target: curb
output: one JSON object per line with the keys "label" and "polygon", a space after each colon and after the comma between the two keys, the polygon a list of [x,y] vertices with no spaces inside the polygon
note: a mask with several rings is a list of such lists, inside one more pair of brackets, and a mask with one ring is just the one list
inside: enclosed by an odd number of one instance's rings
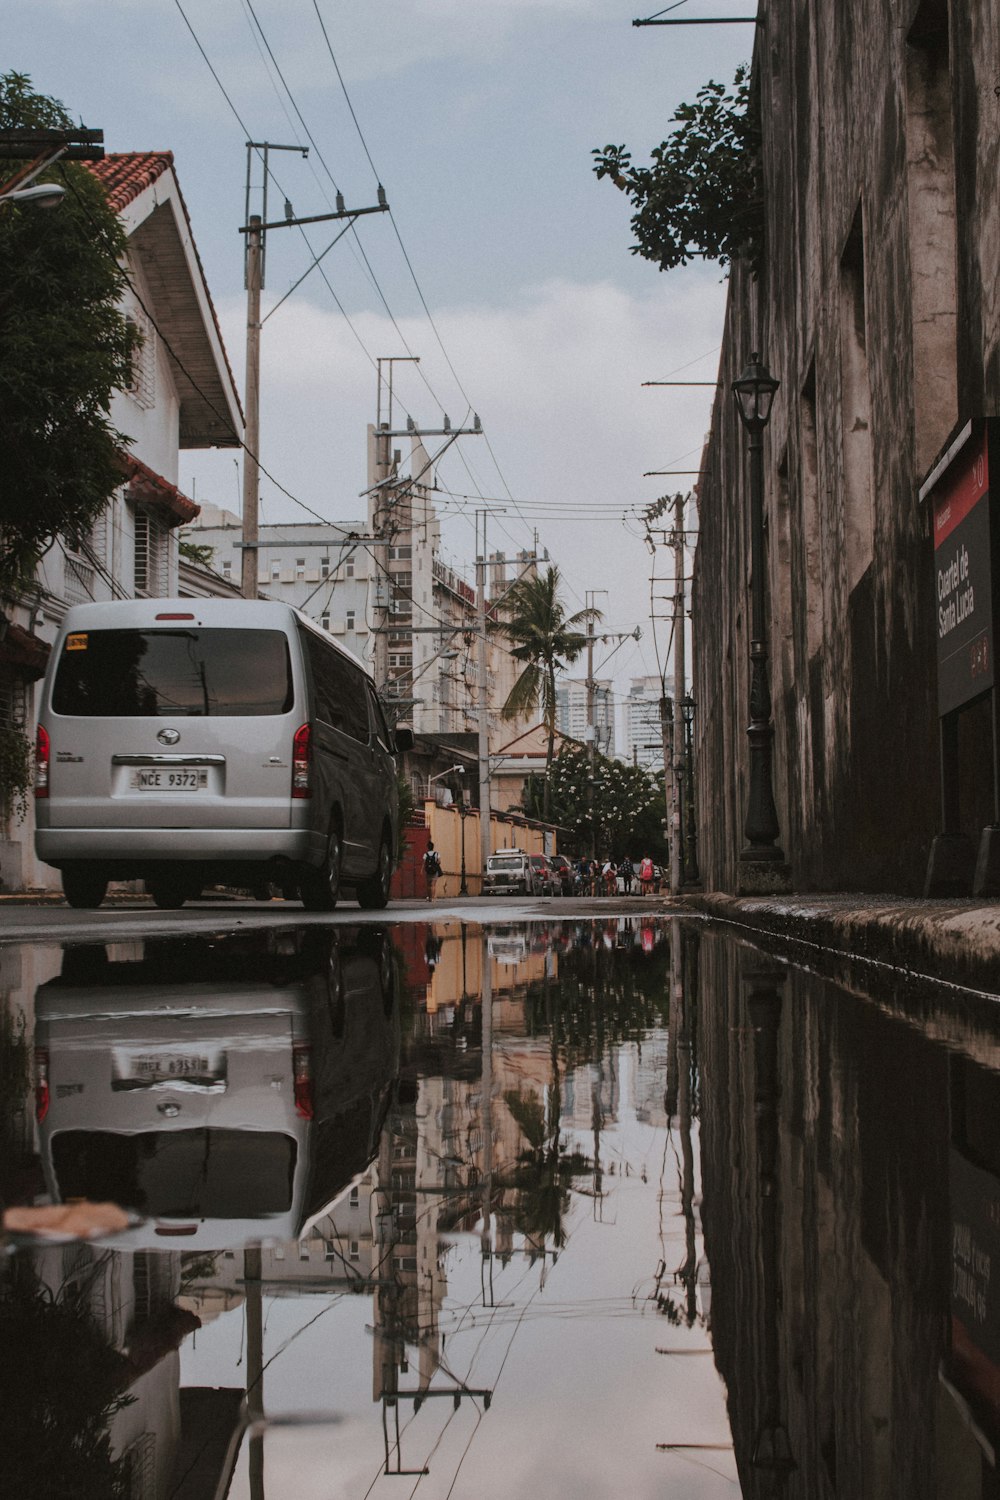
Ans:
{"label": "curb", "polygon": [[743,930],[757,941],[765,935],[781,948],[809,948],[812,959],[828,954],[857,963],[887,967],[913,977],[955,985],[1000,997],[1000,904],[985,904],[981,901],[935,902],[855,895],[819,896],[787,899],[735,897],[718,891],[685,897],[685,908]]}

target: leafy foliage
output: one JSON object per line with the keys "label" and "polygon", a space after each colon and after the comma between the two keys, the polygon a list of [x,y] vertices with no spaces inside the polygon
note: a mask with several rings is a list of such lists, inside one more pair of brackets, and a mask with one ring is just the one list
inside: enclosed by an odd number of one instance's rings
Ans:
{"label": "leafy foliage", "polygon": [[[586,646],[587,637],[580,627],[602,618],[599,611],[587,608],[568,617],[559,595],[561,581],[558,568],[552,565],[544,573],[519,579],[507,595],[505,620],[497,627],[508,637],[512,658],[525,665],[501,710],[505,719],[519,718],[539,707],[548,733],[546,769],[550,769],[553,761],[556,720],[556,673],[577,659]],[[543,797],[543,816],[547,821],[551,814],[547,790]]]}
{"label": "leafy foliage", "polygon": [[33,757],[31,745],[25,733],[16,725],[0,725],[0,815],[14,816],[18,822],[22,822],[27,813],[33,777]]}
{"label": "leafy foliage", "polygon": [[[61,179],[68,191],[59,208],[46,211],[9,202],[0,207],[0,415],[5,457],[0,470],[0,586],[18,587],[31,577],[39,556],[59,533],[85,534],[122,479],[119,454],[129,440],[111,425],[109,413],[112,394],[129,383],[131,359],[140,337],[118,306],[127,281],[121,264],[126,248],[125,233],[96,179],[82,164],[70,162],[50,169],[37,181]],[[6,184],[25,163],[3,158],[2,131],[27,127],[69,128],[73,123],[60,103],[33,92],[29,77],[12,71],[0,77],[0,185]]]}
{"label": "leafy foliage", "polygon": [[179,555],[191,563],[208,568],[212,566],[215,548],[208,544],[199,544],[182,537],[179,542]]}
{"label": "leafy foliage", "polygon": [[757,99],[751,92],[749,68],[743,65],[737,70],[732,90],[711,80],[698,91],[695,104],[681,104],[671,119],[679,127],[651,153],[650,167],[635,167],[627,147],[610,145],[594,152],[597,178],[608,177],[629,197],[636,210],[631,221],[637,240],[631,251],[658,264],[665,271],[700,257],[726,264],[739,257],[757,266],[763,250],[764,206],[760,158],[761,135]]}
{"label": "leafy foliage", "polygon": [[108,1427],[112,1415],[132,1400],[124,1389],[127,1371],[125,1358],[111,1347],[85,1309],[69,1298],[58,1298],[28,1274],[10,1276],[0,1291],[0,1384],[5,1394],[0,1409],[0,1442],[4,1456],[5,1487],[11,1495],[32,1496],[34,1500],[62,1500],[68,1496],[128,1497],[131,1491],[124,1459],[113,1459]]}
{"label": "leafy foliage", "polygon": [[[661,823],[665,806],[663,786],[643,769],[596,754],[594,761],[594,780],[591,788],[589,758],[585,749],[564,745],[554,760],[546,780],[553,822],[571,831],[577,852],[587,852],[592,845],[603,856],[640,858],[647,853],[659,860],[666,858],[666,844]],[[538,817],[538,807],[545,790],[539,777],[530,777],[521,802],[527,815]]]}

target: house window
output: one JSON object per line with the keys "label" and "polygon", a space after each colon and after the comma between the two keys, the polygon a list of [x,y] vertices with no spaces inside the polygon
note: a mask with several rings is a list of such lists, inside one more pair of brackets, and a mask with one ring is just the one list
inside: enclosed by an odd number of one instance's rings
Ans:
{"label": "house window", "polygon": [[232,564],[231,560],[227,559],[222,561],[222,574],[226,579],[230,578],[232,570]]}
{"label": "house window", "polygon": [[305,573],[305,558],[297,558],[295,565],[295,574],[296,580],[300,580],[304,579]]}
{"label": "house window", "polygon": [[143,311],[137,308],[126,313],[127,320],[137,329],[142,343],[133,351],[130,368],[130,380],[127,390],[131,398],[143,409],[151,409],[156,403],[156,330]]}
{"label": "house window", "polygon": [[360,1259],[360,1245],[358,1240],[349,1240],[349,1256],[351,1261],[356,1261]]}
{"label": "house window", "polygon": [[349,631],[355,631],[355,611],[351,610],[346,612],[346,629]]}
{"label": "house window", "polygon": [[323,613],[320,619],[320,623],[323,630],[328,632],[330,629],[330,617],[329,613]]}
{"label": "house window", "polygon": [[330,566],[330,561],[329,556],[321,559],[320,567],[321,573],[321,577],[325,579],[329,576]]}
{"label": "house window", "polygon": [[348,561],[345,566],[345,576],[352,579],[355,575],[355,563]]}
{"label": "house window", "polygon": [[135,513],[134,586],[136,594],[151,597],[163,597],[167,591],[167,572],[169,529],[150,511],[139,509]]}
{"label": "house window", "polygon": [[350,1205],[354,1207],[358,1206],[360,1193],[359,1188],[356,1186],[351,1189],[350,1196]]}
{"label": "house window", "polygon": [[25,685],[23,679],[17,675],[11,667],[0,665],[0,727],[15,728],[24,728],[26,716],[26,704]]}
{"label": "house window", "polygon": [[280,581],[281,569],[280,561],[273,561],[272,559],[270,570],[271,581],[274,582]]}

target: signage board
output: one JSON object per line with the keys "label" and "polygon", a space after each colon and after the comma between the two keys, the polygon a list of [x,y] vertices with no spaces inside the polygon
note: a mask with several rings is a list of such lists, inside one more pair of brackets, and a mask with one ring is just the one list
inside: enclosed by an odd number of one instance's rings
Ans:
{"label": "signage board", "polygon": [[963,707],[994,686],[994,663],[989,452],[987,424],[976,424],[969,437],[937,480],[932,498],[939,715],[943,716]]}

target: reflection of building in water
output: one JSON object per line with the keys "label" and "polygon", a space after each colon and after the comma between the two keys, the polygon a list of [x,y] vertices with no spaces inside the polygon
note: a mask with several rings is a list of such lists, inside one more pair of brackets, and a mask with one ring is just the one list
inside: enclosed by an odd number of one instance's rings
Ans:
{"label": "reflection of building in water", "polygon": [[[177,1251],[106,1252],[78,1242],[36,1250],[17,1267],[23,1284],[26,1264],[59,1307],[79,1314],[119,1357],[118,1392],[128,1400],[111,1418],[108,1430],[112,1459],[124,1462],[125,1492],[139,1500],[166,1500],[167,1496],[198,1500],[214,1493],[244,1391],[181,1389],[179,1347],[200,1321],[182,1302],[182,1254]],[[198,1454],[200,1488],[192,1487],[189,1477]],[[73,1420],[68,1412],[56,1413],[56,1419]]]}
{"label": "reflection of building in water", "polygon": [[623,1062],[628,1072],[631,1093],[637,1120],[654,1127],[662,1127],[668,1122],[664,1101],[664,1089],[669,1048],[669,1036],[665,1030],[649,1031],[640,1048],[623,1050]]}

